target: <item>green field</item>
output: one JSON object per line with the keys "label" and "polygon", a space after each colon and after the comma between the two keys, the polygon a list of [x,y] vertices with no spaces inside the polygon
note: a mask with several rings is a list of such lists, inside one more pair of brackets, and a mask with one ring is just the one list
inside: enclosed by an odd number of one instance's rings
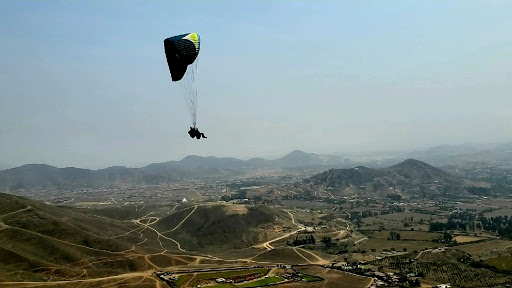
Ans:
{"label": "green field", "polygon": [[181,275],[179,276],[177,281],[175,282],[176,286],[176,287],[180,287],[192,277],[192,275],[188,274],[184,275]]}
{"label": "green field", "polygon": [[237,287],[233,284],[227,283],[223,284],[221,284],[212,286],[208,286],[208,288],[230,288]]}
{"label": "green field", "polygon": [[277,283],[278,283],[284,280],[283,278],[276,276],[271,277],[265,278],[248,283],[241,285],[236,285],[236,287],[245,287],[243,288],[251,287],[255,287],[272,284]]}
{"label": "green field", "polygon": [[499,257],[487,260],[485,263],[491,266],[493,266],[500,270],[507,271],[512,271],[512,257],[510,256],[501,256],[503,257]]}
{"label": "green field", "polygon": [[301,276],[303,280],[305,280],[306,282],[310,282],[319,281],[323,279],[309,275],[305,274],[302,274]]}
{"label": "green field", "polygon": [[226,283],[212,286],[207,286],[210,288],[227,288],[240,287],[247,288],[252,287],[256,287],[277,283],[282,282],[284,279],[280,277],[274,276],[270,277],[261,279],[247,283],[239,285],[234,284],[230,283]]}
{"label": "green field", "polygon": [[190,286],[195,287],[198,285],[201,280],[221,278],[229,279],[236,276],[242,276],[259,273],[263,276],[267,274],[270,269],[266,268],[262,268],[260,269],[237,270],[230,271],[214,272],[200,273],[190,282]]}
{"label": "green field", "polygon": [[509,253],[510,249],[512,249],[512,241],[506,240],[491,240],[477,243],[470,243],[454,247],[453,249],[460,250],[470,254],[476,261],[481,259],[485,260],[497,257],[501,257],[503,253]]}

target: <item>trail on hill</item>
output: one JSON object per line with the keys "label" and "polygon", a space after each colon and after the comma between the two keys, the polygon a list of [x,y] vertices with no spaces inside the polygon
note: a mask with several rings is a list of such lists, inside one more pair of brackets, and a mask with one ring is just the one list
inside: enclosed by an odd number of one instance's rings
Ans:
{"label": "trail on hill", "polygon": [[[175,240],[169,237],[162,235],[158,230],[148,225],[151,225],[157,222],[161,218],[157,217],[144,217],[139,219],[133,220],[134,223],[142,226],[147,229],[149,229],[153,231],[157,234],[157,241],[159,242],[160,246],[160,247],[164,250],[160,253],[163,254],[168,251],[163,245],[160,239],[160,237],[169,240],[173,242],[177,245],[178,250],[185,252],[187,251],[181,248],[181,244]],[[142,223],[141,221],[146,219],[149,220],[154,220],[154,221],[146,223]]]}
{"label": "trail on hill", "polygon": [[[263,263],[249,259],[223,259],[215,256],[185,251],[179,242],[162,234],[177,230],[184,225],[189,218],[194,214],[200,204],[183,210],[190,209],[189,213],[172,229],[162,233],[153,227],[162,217],[154,216],[160,214],[149,213],[138,219],[124,220],[118,220],[97,216],[115,222],[130,222],[137,225],[135,229],[129,226],[127,230],[120,230],[119,235],[104,237],[106,239],[114,239],[135,233],[130,239],[134,239],[133,243],[139,242],[126,251],[111,251],[69,242],[33,231],[7,225],[0,225],[0,229],[14,229],[42,237],[59,243],[93,251],[98,251],[107,254],[93,254],[102,256],[86,257],[79,261],[62,265],[48,263],[49,273],[50,281],[18,282],[0,282],[0,287],[41,287],[56,285],[68,285],[72,287],[93,286],[112,287],[118,285],[137,286],[137,283],[149,284],[148,279],[155,282],[156,287],[161,286],[160,280],[151,275],[154,271],[173,267],[161,262],[169,257],[174,264],[174,256],[186,256],[191,257],[182,259],[183,265],[200,264],[200,260],[210,260],[204,263],[213,263],[212,261],[222,261],[222,264],[244,262]],[[130,272],[113,276],[102,277],[96,271],[101,263],[119,261],[131,259],[140,263],[136,272]],[[274,249],[272,243],[290,236],[305,229],[305,227],[297,223],[293,214],[285,210],[290,216],[293,225],[298,226],[296,230],[268,241],[258,246],[264,249],[263,253]],[[137,246],[147,241],[155,241],[150,230],[156,234],[156,239],[162,249],[152,250],[151,254],[138,250]],[[322,263],[326,261],[311,252],[298,248],[293,250],[304,259],[310,258],[307,263]],[[69,280],[52,280],[56,278],[64,279],[58,272],[61,268],[73,269],[73,273]],[[29,206],[0,216],[0,218],[31,209],[33,207]],[[188,252],[181,255],[171,255],[172,251],[176,251],[175,245],[179,251]],[[166,242],[163,239],[173,242],[174,244]],[[94,278],[88,278],[95,274]],[[172,211],[176,210],[177,204]],[[33,270],[42,269],[38,267]],[[303,253],[312,254],[310,256]],[[55,276],[52,271],[56,271]],[[136,238],[138,233],[140,237]]]}
{"label": "trail on hill", "polygon": [[[152,273],[156,270],[144,270],[146,271],[132,272],[128,273],[120,274],[116,276],[109,276],[93,278],[89,279],[67,280],[60,280],[48,282],[32,282],[28,281],[20,282],[0,282],[0,287],[32,287],[49,286],[57,284],[75,284],[71,287],[77,287],[76,285],[80,284],[103,281],[108,280],[116,280],[121,279],[138,277],[149,278],[157,282],[161,280],[159,280],[151,277]],[[103,285],[104,286],[110,286],[116,282]]]}
{"label": "trail on hill", "polygon": [[293,249],[301,258],[305,259],[308,263],[313,264],[315,263],[312,262],[307,258],[300,253],[298,252],[296,247],[293,247]]}
{"label": "trail on hill", "polygon": [[11,215],[17,213],[25,211],[32,208],[30,205],[25,208],[20,209],[3,215],[0,215],[0,218],[4,218],[3,217]]}
{"label": "trail on hill", "polygon": [[182,225],[196,210],[199,205],[195,205],[197,206],[194,206],[193,210],[185,217],[184,218],[180,223],[176,225],[176,227],[170,230],[163,232],[162,233],[172,232],[174,231]]}
{"label": "trail on hill", "polygon": [[354,242],[354,244],[358,244],[358,243],[368,239],[367,237],[364,237]]}
{"label": "trail on hill", "polygon": [[297,250],[298,249],[299,249],[304,252],[309,254],[316,258],[319,261],[315,262],[312,262],[308,260],[308,262],[312,263],[313,264],[326,264],[331,263],[320,257],[312,252],[302,248],[298,247],[294,247],[295,252],[296,252],[301,256],[304,258],[306,258],[300,254]]}
{"label": "trail on hill", "polygon": [[91,250],[108,253],[113,254],[125,254],[125,252],[123,251],[112,251],[89,247],[87,246],[73,243],[62,240],[36,232],[28,230],[22,228],[14,227],[7,225],[5,226],[10,229],[19,230],[27,233],[34,234],[38,236],[51,239],[54,241],[60,242],[69,245]]}
{"label": "trail on hill", "polygon": [[286,210],[285,211],[290,215],[293,224],[300,228],[294,231],[284,235],[271,240],[264,243],[253,246],[253,247],[258,248],[262,248],[267,249],[267,251],[273,250],[275,248],[269,244],[271,243],[285,238],[286,238],[301,231],[305,230],[305,227],[302,226],[296,223],[293,214]]}
{"label": "trail on hill", "polygon": [[[0,287],[41,287],[56,285],[68,285],[73,287],[88,286],[95,286],[110,287],[118,285],[124,285],[133,286],[148,280],[155,281],[155,287],[161,287],[160,280],[155,278],[151,275],[156,269],[162,269],[166,266],[153,261],[152,256],[163,255],[174,259],[174,255],[168,254],[168,249],[162,239],[166,239],[175,243],[178,250],[186,252],[177,241],[160,233],[158,230],[150,226],[159,221],[160,217],[152,216],[153,213],[149,213],[139,219],[131,220],[124,220],[118,222],[131,222],[140,227],[128,231],[119,235],[108,237],[105,239],[113,239],[125,236],[129,234],[138,232],[140,235],[140,241],[130,249],[123,251],[111,251],[73,243],[46,235],[33,231],[4,224],[0,226],[1,229],[13,229],[17,231],[34,235],[57,242],[57,245],[67,245],[79,248],[106,253],[106,255],[91,257],[87,257],[79,261],[62,265],[51,263],[42,264],[47,267],[40,267],[29,270],[22,270],[11,272],[14,273],[19,273],[46,268],[49,272],[47,281],[1,282]],[[121,274],[117,276],[110,276],[89,278],[92,270],[96,270],[95,264],[132,259],[140,257],[145,264],[139,267],[137,272],[132,272]],[[156,238],[163,252],[150,254],[137,252],[136,246],[148,240],[141,233],[146,230],[151,230],[156,234]],[[191,253],[192,255],[187,254],[178,256],[187,256],[192,259],[182,259],[185,265],[197,262],[198,265],[201,259],[219,261],[225,261],[225,263],[242,261],[247,262],[256,262],[249,260],[226,260],[210,255],[197,255],[197,253]],[[71,269],[77,272],[68,280],[54,280],[55,277],[63,277],[53,272],[64,268]],[[172,231],[177,229],[184,224],[187,219],[194,213],[199,205],[196,205],[190,212]],[[0,216],[0,218],[22,212],[33,208],[29,206]],[[109,218],[97,216],[111,221],[116,221]]]}

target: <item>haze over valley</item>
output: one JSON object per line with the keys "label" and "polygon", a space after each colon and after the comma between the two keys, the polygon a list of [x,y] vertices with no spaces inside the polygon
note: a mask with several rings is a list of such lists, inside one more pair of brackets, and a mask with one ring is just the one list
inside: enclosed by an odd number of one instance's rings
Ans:
{"label": "haze over valley", "polygon": [[[339,156],[320,155],[296,150],[276,160],[188,156],[181,160],[152,164],[139,168],[113,167],[97,170],[74,168],[58,168],[42,164],[31,164],[0,171],[0,184],[3,189],[0,211],[2,246],[0,286],[28,287],[43,282],[50,286],[81,285],[85,286],[124,285],[187,287],[246,286],[279,283],[278,287],[338,287],[340,281],[350,283],[350,287],[454,284],[470,287],[506,285],[512,281],[507,272],[512,244],[508,216],[512,208],[512,164],[502,155],[511,155],[507,144],[465,146],[440,146],[425,150],[370,160],[370,155],[359,161]],[[401,159],[412,155],[446,164],[438,167],[413,158]],[[454,268],[439,275],[436,265],[450,265]],[[477,248],[492,245],[492,250]]]}
{"label": "haze over valley", "polygon": [[330,1],[316,0],[272,1],[52,1],[2,0],[0,6],[0,288],[43,287],[254,288],[508,287],[512,286],[512,90],[511,1]]}

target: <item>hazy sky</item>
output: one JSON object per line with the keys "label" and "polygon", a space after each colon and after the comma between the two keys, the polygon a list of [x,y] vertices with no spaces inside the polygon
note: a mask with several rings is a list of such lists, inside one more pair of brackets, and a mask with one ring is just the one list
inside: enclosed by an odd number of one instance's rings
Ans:
{"label": "hazy sky", "polygon": [[[138,166],[149,163],[178,160],[189,154],[238,157],[242,158],[283,155],[295,149],[318,153],[340,153],[354,151],[409,148],[470,142],[512,141],[512,1],[230,1],[0,1],[0,162],[15,165],[33,163],[94,168],[118,165]],[[187,133],[190,122],[187,109],[178,85],[171,82],[163,48],[164,38],[188,32],[197,32],[201,37],[201,49],[199,57],[198,126],[209,138],[202,140],[190,139]]]}

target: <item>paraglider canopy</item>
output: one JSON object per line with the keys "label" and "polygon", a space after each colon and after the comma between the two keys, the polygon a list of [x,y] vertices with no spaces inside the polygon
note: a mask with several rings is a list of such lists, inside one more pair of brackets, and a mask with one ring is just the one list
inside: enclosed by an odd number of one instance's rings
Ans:
{"label": "paraglider canopy", "polygon": [[172,81],[178,81],[182,79],[185,74],[187,70],[188,65],[192,64],[196,59],[198,55],[199,51],[200,45],[199,35],[195,33],[190,33],[171,37],[164,40],[164,44],[165,52],[169,69],[171,74]]}
{"label": "paraglider canopy", "polygon": [[189,33],[171,37],[164,40],[164,45],[165,53],[172,81],[179,83],[181,87],[182,93],[188,108],[194,128],[196,125],[197,103],[197,61],[200,45],[200,39],[198,34],[194,33]]}

